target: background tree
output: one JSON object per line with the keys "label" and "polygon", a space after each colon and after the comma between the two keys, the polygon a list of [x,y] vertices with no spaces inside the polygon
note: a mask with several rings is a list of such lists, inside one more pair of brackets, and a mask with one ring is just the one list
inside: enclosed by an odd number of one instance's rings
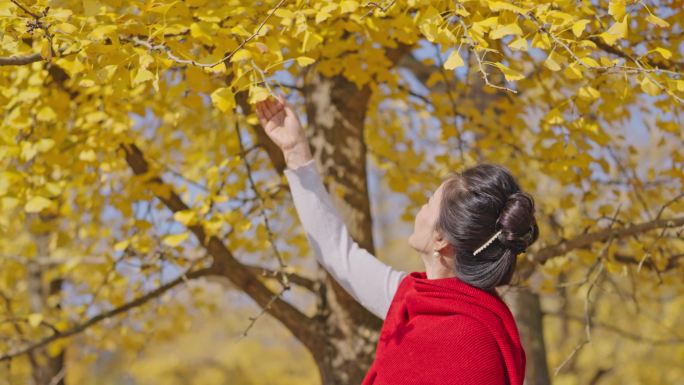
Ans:
{"label": "background tree", "polygon": [[[262,310],[249,318],[246,334],[263,313],[272,316],[311,353],[324,384],[358,384],[371,363],[381,321],[361,307],[326,272],[303,268],[308,247],[286,193],[282,156],[257,125],[253,104],[278,89],[301,107],[317,164],[358,245],[375,254],[367,167],[377,168],[393,193],[407,198],[399,219],[409,223],[422,201],[448,171],[487,161],[505,164],[537,198],[542,239],[520,259],[518,279],[505,292],[517,316],[528,355],[528,383],[545,384],[555,377],[570,383],[639,381],[646,372],[650,381],[673,383],[682,376],[683,338],[674,325],[681,324],[682,227],[684,223],[682,134],[682,2],[610,1],[384,1],[284,1],[262,2],[191,0],[185,2],[47,1],[0,0],[0,101],[2,106],[0,203],[2,319],[0,325],[0,360],[10,382],[69,383],[64,354],[75,347],[74,338],[82,334],[76,358],[100,351],[142,347],[150,334],[167,335],[187,328],[187,313],[201,306],[202,284],[192,293],[198,301],[182,304],[171,295],[184,284],[216,277],[257,304]],[[597,353],[584,346],[596,341],[595,330],[611,332],[614,339]],[[658,321],[652,324],[629,322],[642,316]],[[657,380],[641,355],[662,374]],[[638,360],[642,369],[625,369]]]}

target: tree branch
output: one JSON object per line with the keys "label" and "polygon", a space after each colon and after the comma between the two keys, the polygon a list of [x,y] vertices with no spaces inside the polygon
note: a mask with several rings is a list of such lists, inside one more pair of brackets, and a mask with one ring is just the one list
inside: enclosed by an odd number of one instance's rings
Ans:
{"label": "tree branch", "polygon": [[[673,345],[684,344],[684,338],[678,336],[670,339],[651,339],[619,328],[611,324],[593,320],[592,324],[613,332],[623,337],[636,341],[649,344],[650,345]],[[579,322],[585,322],[585,316],[573,315],[559,311],[544,311],[543,315],[556,316]]]}
{"label": "tree branch", "polygon": [[528,253],[526,259],[527,263],[520,273],[522,280],[527,278],[534,272],[534,267],[538,264],[543,264],[551,258],[563,255],[573,250],[580,249],[584,249],[590,247],[592,243],[607,241],[610,237],[622,238],[647,232],[655,229],[672,228],[684,226],[684,217],[669,219],[658,219],[651,221],[632,225],[625,227],[611,228],[591,233],[583,234],[569,240],[563,240],[556,244],[545,247],[537,251]]}
{"label": "tree branch", "polygon": [[[268,288],[245,266],[239,262],[221,240],[215,236],[208,237],[202,225],[189,225],[188,229],[192,232],[200,243],[214,259],[211,269],[213,274],[224,276],[253,299],[256,303],[281,322],[306,346],[312,347],[316,342],[316,336],[308,327],[310,319],[291,304],[278,297]],[[173,190],[171,186],[165,183],[159,175],[151,175],[145,182],[160,200],[174,213],[183,210],[187,211],[188,207]],[[150,173],[149,165],[142,152],[134,143],[120,143],[120,147],[125,153],[126,160],[136,176]]]}
{"label": "tree branch", "polygon": [[[639,59],[642,60],[650,66],[656,68],[663,69],[676,72],[680,72],[684,71],[684,63],[669,61],[670,60],[655,61],[651,58],[643,57]],[[589,37],[588,39],[597,45],[602,50],[625,59],[634,60],[631,55],[625,52],[616,46],[612,46],[607,44],[597,37]]]}
{"label": "tree branch", "polygon": [[0,66],[24,65],[43,60],[43,58],[40,53],[36,53],[28,55],[20,56],[0,57]]}
{"label": "tree branch", "polygon": [[[642,264],[646,268],[654,270],[658,270],[654,262],[650,260],[646,260],[642,261],[638,260],[632,256],[621,254],[616,253],[614,256],[615,260],[623,263],[630,264],[638,265]],[[670,270],[678,267],[681,259],[684,259],[684,253],[680,253],[669,256],[667,260],[668,262],[667,264],[661,272]]]}
{"label": "tree branch", "polygon": [[92,317],[85,322],[64,331],[57,332],[50,336],[43,339],[0,356],[0,362],[9,360],[15,357],[32,352],[34,350],[42,347],[52,342],[75,335],[102,321],[140,306],[146,303],[150,300],[158,297],[167,291],[180,284],[188,280],[211,274],[212,272],[211,268],[204,268],[194,271],[188,272],[144,295],[136,299],[121,306]]}
{"label": "tree branch", "polygon": [[262,28],[279,7],[280,8],[286,0],[280,0],[278,4],[274,7],[262,21],[253,34],[243,41],[228,54],[218,61],[211,63],[200,63],[199,61],[192,59],[183,59],[173,53],[170,48],[163,44],[154,45],[148,40],[146,41],[133,36],[131,39],[134,43],[145,47],[152,51],[164,51],[170,59],[180,64],[194,65],[198,67],[211,68],[215,67],[220,64],[227,62],[235,53],[241,49],[250,41],[257,36]]}
{"label": "tree branch", "polygon": [[[288,278],[290,282],[297,285],[305,288],[309,290],[314,293],[316,292],[315,288],[316,280],[296,274],[292,273],[288,273]],[[271,269],[256,265],[244,265],[254,274],[263,276],[267,278],[278,278],[278,275],[282,275],[281,271]]]}

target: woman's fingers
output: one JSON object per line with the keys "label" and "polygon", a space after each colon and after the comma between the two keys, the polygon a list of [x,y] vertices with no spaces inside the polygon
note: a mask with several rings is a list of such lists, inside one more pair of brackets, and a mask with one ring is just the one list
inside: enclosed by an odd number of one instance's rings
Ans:
{"label": "woman's fingers", "polygon": [[274,109],[276,113],[281,112],[279,111],[283,110],[283,106],[281,102],[277,99],[273,99],[272,101]]}
{"label": "woman's fingers", "polygon": [[278,112],[277,107],[275,103],[271,97],[269,97],[266,101],[268,105],[269,111],[271,115],[272,116],[276,114]]}
{"label": "woman's fingers", "polygon": [[276,98],[280,108],[284,109],[291,108],[291,107],[287,101],[282,95],[278,95]]}
{"label": "woman's fingers", "polygon": [[263,111],[262,106],[259,105],[259,103],[257,103],[256,108],[256,114],[259,120],[263,121],[265,118]]}
{"label": "woman's fingers", "polygon": [[269,106],[267,101],[262,101],[257,103],[257,110],[262,112],[261,113],[262,117],[266,119],[270,119],[271,118],[273,114]]}
{"label": "woman's fingers", "polygon": [[289,105],[285,99],[282,96],[278,95],[274,97],[270,96],[264,100],[256,103],[257,116],[261,119],[270,119],[282,110],[289,108]]}

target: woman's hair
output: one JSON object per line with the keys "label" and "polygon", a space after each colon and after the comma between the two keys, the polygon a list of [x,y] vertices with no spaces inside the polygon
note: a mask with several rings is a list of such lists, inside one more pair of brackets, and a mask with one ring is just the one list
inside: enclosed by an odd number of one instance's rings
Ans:
{"label": "woman's hair", "polygon": [[[486,290],[510,283],[516,264],[516,256],[525,250],[538,239],[539,231],[534,214],[535,206],[532,196],[521,190],[517,182],[508,169],[498,164],[483,163],[459,172],[451,172],[444,184],[439,215],[435,226],[455,248],[456,276],[467,284]],[[477,254],[472,254],[499,230],[503,230],[496,239]]]}

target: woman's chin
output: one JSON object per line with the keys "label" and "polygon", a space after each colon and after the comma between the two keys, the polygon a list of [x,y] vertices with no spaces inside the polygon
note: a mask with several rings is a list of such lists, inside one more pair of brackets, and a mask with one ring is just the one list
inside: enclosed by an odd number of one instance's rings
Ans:
{"label": "woman's chin", "polygon": [[408,237],[407,242],[407,243],[412,249],[416,249],[415,248],[412,241],[413,234],[412,234]]}

